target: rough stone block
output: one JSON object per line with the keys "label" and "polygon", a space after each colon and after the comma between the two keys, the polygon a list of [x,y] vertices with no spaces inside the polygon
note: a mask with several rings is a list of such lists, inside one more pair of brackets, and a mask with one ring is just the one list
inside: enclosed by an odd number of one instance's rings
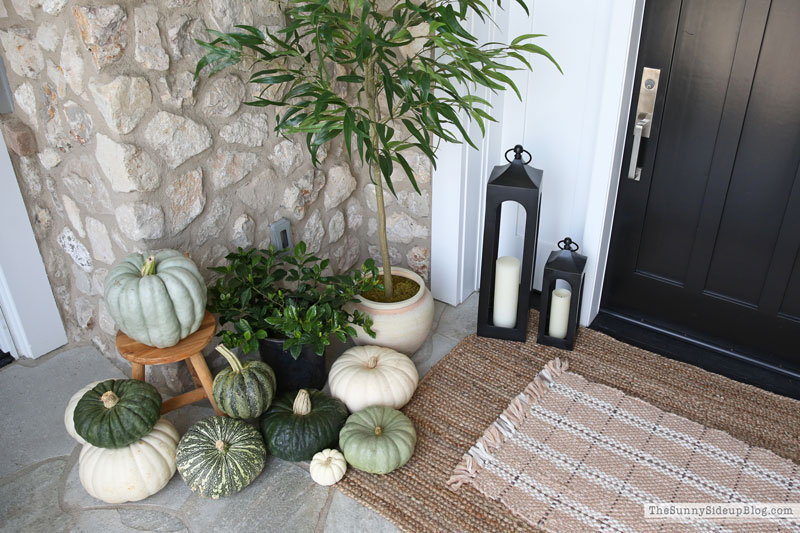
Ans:
{"label": "rough stone block", "polygon": [[3,131],[6,143],[9,149],[20,156],[32,156],[37,152],[37,148],[35,136],[30,127],[18,119],[13,118],[3,123]]}

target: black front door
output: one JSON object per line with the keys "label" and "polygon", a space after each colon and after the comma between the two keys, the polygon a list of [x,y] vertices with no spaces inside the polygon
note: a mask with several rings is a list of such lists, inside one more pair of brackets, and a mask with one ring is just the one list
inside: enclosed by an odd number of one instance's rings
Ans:
{"label": "black front door", "polygon": [[[800,0],[660,0],[647,2],[624,162],[625,172],[621,175],[603,297],[603,307],[686,337],[719,346],[728,351],[747,355],[795,372],[800,370],[800,99]],[[638,154],[631,154],[638,92],[644,67],[661,70],[649,139],[643,139]],[[627,177],[630,158],[635,156],[641,171],[638,181]]]}

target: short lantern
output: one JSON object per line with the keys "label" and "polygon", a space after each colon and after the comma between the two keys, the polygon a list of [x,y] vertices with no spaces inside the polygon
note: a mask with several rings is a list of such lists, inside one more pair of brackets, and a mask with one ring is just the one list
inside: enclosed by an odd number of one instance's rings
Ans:
{"label": "short lantern", "polygon": [[[509,164],[493,167],[487,187],[477,331],[478,336],[518,341],[526,341],[530,299],[536,254],[541,196],[541,184],[543,171],[530,166],[531,156],[520,144],[506,152],[505,157]],[[526,217],[523,244],[522,260],[512,256],[498,257],[502,204],[507,201],[516,202],[524,208]],[[508,160],[510,151],[514,153],[514,159]],[[527,154],[529,161],[523,162],[523,154]]]}
{"label": "short lantern", "polygon": [[[574,347],[580,313],[581,299],[584,282],[584,273],[587,257],[577,253],[579,246],[568,237],[558,242],[559,251],[552,251],[544,267],[537,343],[570,350]],[[569,288],[558,285],[568,284]],[[561,280],[562,284],[557,283]]]}

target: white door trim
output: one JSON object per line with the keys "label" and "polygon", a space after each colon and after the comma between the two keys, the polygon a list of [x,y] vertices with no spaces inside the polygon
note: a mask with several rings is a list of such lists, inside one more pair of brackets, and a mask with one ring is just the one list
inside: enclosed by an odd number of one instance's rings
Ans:
{"label": "white door trim", "polygon": [[0,137],[0,249],[5,250],[0,257],[0,306],[16,350],[12,355],[35,358],[45,354],[67,343],[67,336],[52,291],[4,140]]}
{"label": "white door trim", "polygon": [[633,84],[644,13],[645,0],[633,0],[629,2],[614,2],[612,13],[605,67],[605,76],[601,101],[606,104],[600,107],[593,162],[583,233],[584,249],[589,251],[580,321],[582,325],[589,325],[599,312],[612,229],[626,136],[626,129],[633,92]]}
{"label": "white door trim", "polygon": [[[568,212],[586,212],[582,225],[570,224],[566,231],[581,242],[582,250],[588,257],[581,321],[585,325],[590,323],[599,310],[625,138],[625,126],[629,109],[645,0],[615,0],[596,6],[596,35],[585,35],[585,45],[593,61],[603,61],[595,82],[600,94],[594,115],[587,122],[595,129],[586,131],[593,137],[577,145],[565,143],[571,153],[562,156],[588,162],[579,169],[589,175],[581,178],[582,189],[571,201],[583,204],[558,206]],[[514,94],[502,93],[493,97],[494,116],[502,118],[490,128],[478,152],[465,145],[443,145],[440,150],[439,161],[433,177],[432,214],[431,287],[434,297],[452,305],[458,304],[478,288],[483,224],[485,186],[491,166],[502,163],[502,155],[507,144],[526,137],[526,120],[531,106],[540,105],[547,95],[540,95],[535,102],[530,101],[530,74],[517,72],[515,78],[526,101],[519,104]],[[532,16],[527,18],[515,2],[504,3],[506,10],[497,13],[494,40],[500,40],[505,35],[531,33],[537,10],[559,0],[536,0],[528,5]],[[543,260],[554,236],[540,236],[540,252],[537,258],[537,271],[541,272]],[[597,50],[597,35],[606,37],[605,50]],[[576,116],[575,131],[582,131],[581,116]],[[571,20],[563,19],[565,34]],[[555,27],[548,31],[555,36],[559,29]],[[549,173],[544,167],[546,182]]]}

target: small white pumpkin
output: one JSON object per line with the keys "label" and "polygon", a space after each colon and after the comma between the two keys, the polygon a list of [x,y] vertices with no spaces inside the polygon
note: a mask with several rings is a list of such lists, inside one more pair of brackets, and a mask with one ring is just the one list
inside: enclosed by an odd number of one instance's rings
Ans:
{"label": "small white pumpkin", "polygon": [[335,361],[329,373],[329,383],[332,396],[343,401],[351,412],[356,412],[370,406],[388,406],[398,410],[411,399],[419,380],[419,374],[413,362],[407,356],[389,348],[370,345],[349,348]]}
{"label": "small white pumpkin", "polygon": [[347,468],[347,463],[342,453],[335,449],[325,449],[313,455],[309,468],[312,479],[317,483],[324,486],[329,486],[334,484],[343,478]]}
{"label": "small white pumpkin", "polygon": [[85,490],[92,496],[107,503],[122,503],[142,500],[160,491],[168,482],[176,471],[176,450],[180,436],[172,424],[166,418],[161,418],[155,425],[151,432],[132,444],[121,448],[99,448],[87,443],[82,448],[79,460],[79,478]]}
{"label": "small white pumpkin", "polygon": [[83,396],[87,392],[103,380],[90,383],[79,390],[71,397],[67,404],[64,415],[64,423],[68,434],[80,444],[83,445],[87,443],[75,430],[73,417],[75,408],[78,402]]}

